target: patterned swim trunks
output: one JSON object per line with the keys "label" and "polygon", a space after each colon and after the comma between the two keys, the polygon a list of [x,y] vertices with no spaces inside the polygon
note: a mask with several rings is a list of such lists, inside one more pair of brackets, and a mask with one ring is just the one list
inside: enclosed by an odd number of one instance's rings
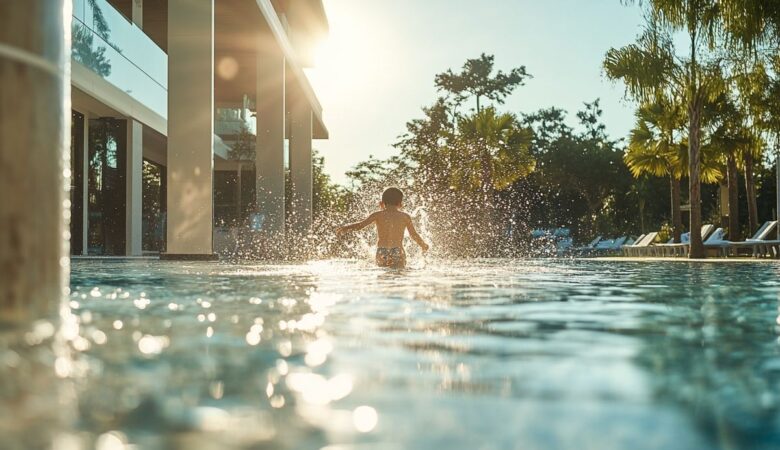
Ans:
{"label": "patterned swim trunks", "polygon": [[405,266],[405,256],[402,248],[398,247],[389,248],[377,247],[376,258],[377,265],[384,267],[394,267],[399,268]]}

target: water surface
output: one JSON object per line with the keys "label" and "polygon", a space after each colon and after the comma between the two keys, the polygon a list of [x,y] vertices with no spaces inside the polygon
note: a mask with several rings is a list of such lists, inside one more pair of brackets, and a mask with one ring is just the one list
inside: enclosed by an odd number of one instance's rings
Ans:
{"label": "water surface", "polygon": [[79,322],[76,380],[79,407],[78,434],[87,440],[121,442],[145,449],[280,448],[379,449],[520,449],[539,448],[562,449],[767,449],[780,447],[780,356],[778,340],[779,265],[773,262],[708,263],[563,260],[477,260],[432,263],[401,272],[378,269],[363,261],[337,260],[292,265],[79,260],[73,262],[71,306]]}

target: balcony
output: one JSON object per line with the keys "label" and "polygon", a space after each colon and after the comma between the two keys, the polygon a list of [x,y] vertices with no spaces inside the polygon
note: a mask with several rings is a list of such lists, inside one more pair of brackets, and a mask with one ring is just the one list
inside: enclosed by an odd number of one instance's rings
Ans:
{"label": "balcony", "polygon": [[72,45],[72,60],[90,70],[164,119],[167,119],[167,55],[140,29],[131,23],[105,0],[73,0]]}
{"label": "balcony", "polygon": [[251,135],[256,135],[256,122],[252,112],[247,108],[231,108],[217,107],[215,115],[215,134],[228,141],[242,132],[240,131],[245,128]]}

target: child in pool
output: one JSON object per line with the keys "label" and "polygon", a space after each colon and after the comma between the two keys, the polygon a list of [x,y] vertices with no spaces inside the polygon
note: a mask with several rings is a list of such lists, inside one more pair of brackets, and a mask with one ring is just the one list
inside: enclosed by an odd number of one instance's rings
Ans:
{"label": "child in pool", "polygon": [[338,228],[336,232],[339,236],[350,231],[360,230],[373,223],[376,224],[378,236],[376,258],[377,265],[381,267],[405,268],[406,256],[403,246],[403,238],[407,229],[410,236],[426,253],[430,246],[421,238],[415,229],[410,216],[401,210],[403,198],[403,192],[397,188],[388,188],[383,192],[380,204],[381,210],[373,213],[364,220]]}

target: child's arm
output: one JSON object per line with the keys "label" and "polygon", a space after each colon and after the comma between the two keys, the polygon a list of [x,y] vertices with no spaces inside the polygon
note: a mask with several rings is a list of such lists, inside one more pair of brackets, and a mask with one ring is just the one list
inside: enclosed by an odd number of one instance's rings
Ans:
{"label": "child's arm", "polygon": [[336,230],[337,235],[341,235],[347,232],[359,230],[364,228],[372,223],[376,220],[376,213],[372,213],[372,214],[362,221],[354,223],[340,227]]}
{"label": "child's arm", "polygon": [[406,227],[409,232],[410,236],[422,249],[425,253],[429,250],[429,246],[421,237],[417,232],[412,221],[411,217],[407,214],[407,222]]}

